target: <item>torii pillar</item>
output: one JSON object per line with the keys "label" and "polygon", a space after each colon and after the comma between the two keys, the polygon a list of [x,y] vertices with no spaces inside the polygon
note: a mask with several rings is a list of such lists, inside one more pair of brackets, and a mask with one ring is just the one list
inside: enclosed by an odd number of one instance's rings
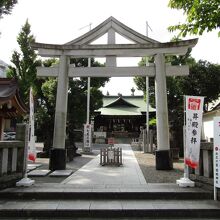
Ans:
{"label": "torii pillar", "polygon": [[56,109],[55,113],[54,130],[53,143],[53,147],[50,152],[50,158],[49,169],[52,170],[62,170],[66,169],[66,152],[65,148],[66,126],[67,111],[68,93],[68,89],[69,79],[68,74],[69,58],[65,55],[61,55],[60,57],[60,61],[58,75],[57,91],[56,98]]}
{"label": "torii pillar", "polygon": [[156,106],[156,110],[157,132],[157,140],[156,161],[156,169],[159,170],[168,170],[173,168],[171,155],[170,152],[169,134],[168,115],[167,97],[166,78],[166,72],[165,59],[164,54],[156,54],[155,59],[155,68],[156,72],[155,81],[155,90]]}

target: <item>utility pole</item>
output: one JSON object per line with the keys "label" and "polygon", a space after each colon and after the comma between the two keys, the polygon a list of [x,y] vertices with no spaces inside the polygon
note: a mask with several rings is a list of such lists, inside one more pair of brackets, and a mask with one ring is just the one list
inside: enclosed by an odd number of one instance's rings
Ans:
{"label": "utility pole", "polygon": [[[91,153],[92,137],[92,131],[90,121],[90,85],[91,79],[92,78],[88,77],[87,88],[87,114],[86,125],[84,125],[84,140],[83,153]],[[89,27],[89,31],[91,31],[92,22],[90,24],[83,27],[78,30],[80,30],[85,29],[83,28]],[[91,57],[89,57],[88,60],[88,66],[90,69],[91,65]],[[88,130],[89,135],[86,136],[85,133],[87,133]]]}
{"label": "utility pole", "polygon": [[[90,85],[91,79],[92,78],[88,77],[87,88],[87,115],[86,124],[89,124],[90,122]],[[89,25],[84,26],[78,30],[81,30],[85,28],[89,27],[89,31],[91,31],[91,29],[92,23],[89,23]],[[91,65],[91,57],[89,57],[88,60],[88,66],[90,69]]]}
{"label": "utility pole", "polygon": [[[88,77],[87,93],[87,124],[90,124],[90,85],[91,79],[92,78]],[[88,66],[90,69],[91,65],[91,57],[89,57],[88,60]],[[90,23],[89,26],[89,31],[91,31],[91,27],[92,23]]]}
{"label": "utility pole", "polygon": [[[87,117],[86,124],[89,124],[90,122],[90,85],[91,79],[92,78],[88,77],[87,88]],[[92,23],[89,23],[89,25],[87,25],[79,29],[80,30],[84,29],[85,28],[89,27],[89,31],[91,31],[91,29]],[[88,60],[88,66],[90,69],[91,65],[91,57],[89,57]]]}
{"label": "utility pole", "polygon": [[[144,152],[145,153],[149,152],[149,78],[150,77],[146,76],[146,134],[147,132],[146,139],[146,144],[143,148]],[[147,21],[146,22],[146,35],[148,38],[148,27],[152,32],[152,30]],[[146,66],[148,66],[149,65],[147,56],[146,58]]]}

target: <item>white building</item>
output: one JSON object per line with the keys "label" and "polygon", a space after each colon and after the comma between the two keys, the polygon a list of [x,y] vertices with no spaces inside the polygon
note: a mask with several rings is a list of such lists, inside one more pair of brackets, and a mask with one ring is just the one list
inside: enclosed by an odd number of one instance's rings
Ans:
{"label": "white building", "polygon": [[220,116],[220,101],[219,104],[216,105],[212,110],[207,112],[203,114],[203,124],[202,135],[202,139],[208,141],[212,140],[214,135],[214,130],[213,126],[214,117]]}

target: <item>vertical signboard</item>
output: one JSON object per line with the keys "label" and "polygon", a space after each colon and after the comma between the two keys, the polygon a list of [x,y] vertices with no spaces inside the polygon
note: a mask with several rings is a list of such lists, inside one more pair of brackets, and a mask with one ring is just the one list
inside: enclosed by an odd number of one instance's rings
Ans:
{"label": "vertical signboard", "polygon": [[201,135],[202,119],[203,109],[204,97],[192,96],[186,96],[186,150],[185,161],[186,165],[191,166],[189,167],[195,168],[197,167],[199,163],[200,143]]}
{"label": "vertical signboard", "polygon": [[214,186],[218,188],[220,188],[220,117],[214,117],[214,143],[213,156],[214,174]]}
{"label": "vertical signboard", "polygon": [[87,151],[91,151],[92,134],[92,128],[91,124],[84,124],[84,150]]}
{"label": "vertical signboard", "polygon": [[30,108],[29,123],[30,127],[29,138],[29,142],[28,155],[28,159],[34,162],[35,162],[36,158],[36,149],[35,144],[34,127],[34,105],[33,92],[31,87],[30,89],[29,99]]}

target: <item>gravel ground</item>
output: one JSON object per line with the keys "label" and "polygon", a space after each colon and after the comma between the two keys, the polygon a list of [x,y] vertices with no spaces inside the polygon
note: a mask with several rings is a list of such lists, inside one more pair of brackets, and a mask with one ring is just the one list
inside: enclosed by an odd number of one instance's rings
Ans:
{"label": "gravel ground", "polygon": [[163,171],[165,170],[156,170],[155,167],[155,156],[152,154],[147,154],[149,153],[144,154],[143,152],[139,151],[134,151],[135,155],[143,174],[146,180],[146,182],[151,183],[176,183],[176,180],[181,178],[182,176],[183,178],[183,172],[184,168],[183,159],[181,159],[178,161],[173,163],[174,170]]}

